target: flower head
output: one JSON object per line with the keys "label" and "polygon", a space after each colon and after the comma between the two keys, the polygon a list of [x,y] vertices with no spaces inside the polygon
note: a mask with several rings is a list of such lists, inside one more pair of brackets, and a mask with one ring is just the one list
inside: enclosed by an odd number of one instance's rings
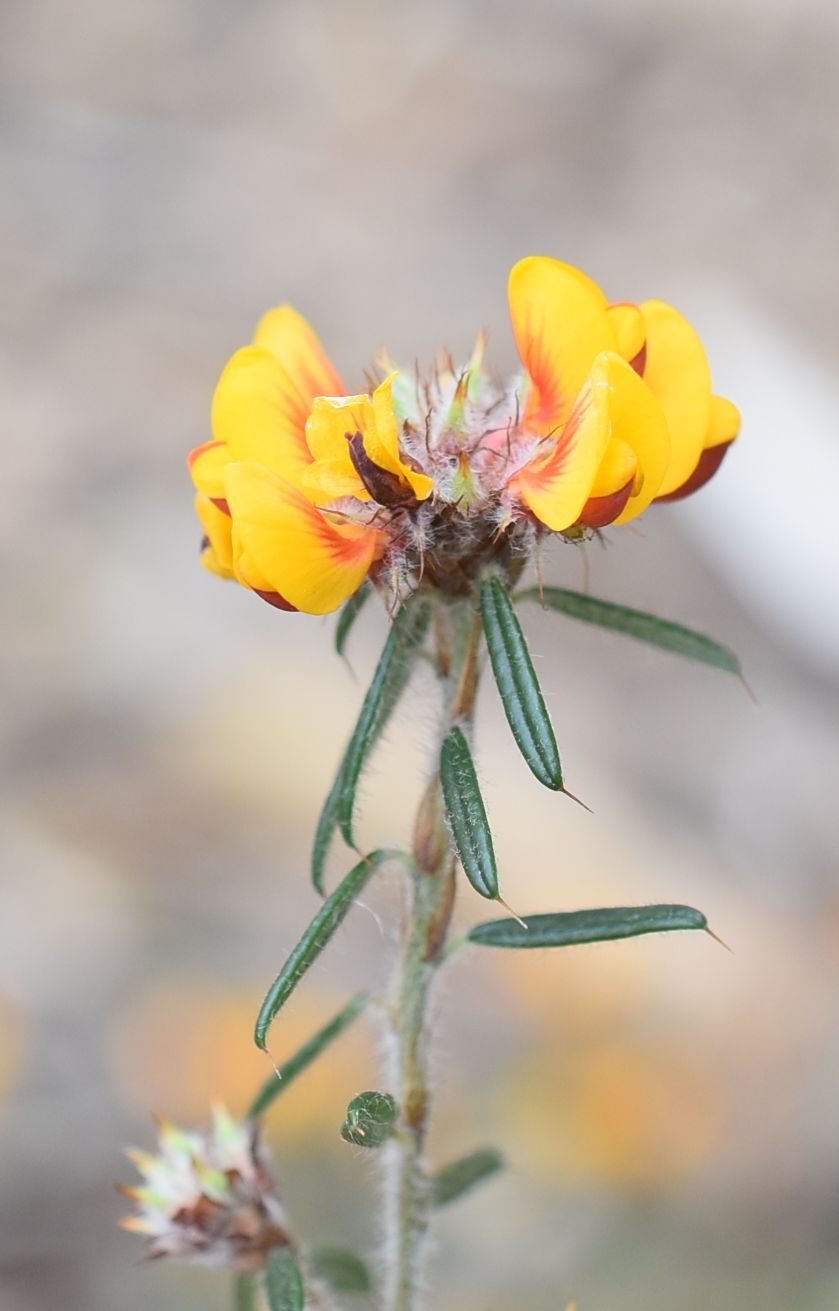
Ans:
{"label": "flower head", "polygon": [[147,1236],[149,1259],[170,1256],[206,1265],[246,1271],[262,1267],[273,1248],[291,1245],[269,1163],[253,1123],[235,1121],[222,1106],[214,1107],[211,1131],[206,1133],[186,1132],[167,1121],[160,1121],[159,1151],[156,1155],[131,1150],[127,1153],[143,1177],[141,1186],[120,1188],[123,1193],[137,1203],[138,1211],[121,1222],[124,1229]]}
{"label": "flower head", "polygon": [[368,575],[400,599],[425,584],[454,595],[467,594],[490,561],[513,576],[544,532],[574,540],[637,517],[655,500],[676,500],[696,490],[715,472],[739,429],[739,415],[732,403],[714,395],[704,347],[686,318],[664,302],[612,303],[588,276],[551,258],[530,257],[513,267],[509,284],[510,312],[523,370],[504,382],[484,367],[484,335],[462,368],[444,354],[425,378],[400,370],[384,355],[368,390],[349,396],[310,326],[288,305],[270,311],[259,324],[252,345],[235,353],[223,373],[213,401],[213,440],[191,452],[190,461],[204,537],[202,561],[211,571],[237,580],[279,608],[327,614],[353,594]]}

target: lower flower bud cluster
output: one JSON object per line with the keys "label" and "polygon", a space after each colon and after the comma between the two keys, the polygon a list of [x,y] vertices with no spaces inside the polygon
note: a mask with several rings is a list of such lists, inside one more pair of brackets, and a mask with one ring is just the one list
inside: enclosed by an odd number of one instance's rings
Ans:
{"label": "lower flower bud cluster", "polygon": [[137,1212],[122,1221],[123,1228],[147,1237],[147,1258],[173,1257],[198,1264],[247,1272],[262,1268],[273,1249],[293,1246],[267,1154],[255,1124],[235,1121],[223,1107],[216,1106],[208,1133],[186,1132],[166,1120],[160,1121],[159,1153],[127,1152],[143,1177],[142,1185],[119,1190],[137,1204]]}

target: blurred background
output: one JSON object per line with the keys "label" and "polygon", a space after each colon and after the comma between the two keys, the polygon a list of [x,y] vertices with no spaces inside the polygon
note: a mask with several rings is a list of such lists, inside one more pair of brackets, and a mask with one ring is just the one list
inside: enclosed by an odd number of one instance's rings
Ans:
{"label": "blurred background", "polygon": [[[491,694],[484,696],[478,753],[509,898],[524,911],[663,899],[699,905],[735,953],[693,934],[552,954],[463,954],[441,995],[435,1160],[494,1142],[511,1162],[506,1176],[440,1218],[433,1304],[442,1311],[553,1311],[575,1296],[580,1311],[833,1311],[839,1304],[839,880],[836,817],[839,712],[837,279],[839,10],[827,0],[638,0],[271,3],[266,0],[1,0],[3,471],[3,873],[0,888],[0,1308],[4,1311],[214,1311],[229,1304],[224,1277],[139,1261],[140,1243],[115,1227],[125,1208],[112,1186],[134,1175],[121,1146],[152,1144],[151,1109],[199,1124],[216,1093],[241,1112],[266,1068],[250,1044],[251,1022],[266,985],[317,905],[306,875],[310,833],[386,628],[371,607],[351,636],[350,672],[331,653],[331,621],[283,615],[201,572],[184,453],[207,437],[210,396],[221,367],[268,306],[288,298],[314,321],[346,381],[356,385],[378,346],[409,363],[446,345],[463,358],[483,324],[497,364],[514,364],[504,296],[508,266],[527,253],[552,254],[585,268],[615,298],[673,300],[703,332],[719,389],[742,406],[745,432],[716,481],[689,503],[659,509],[587,551],[592,591],[702,628],[740,652],[757,705],[735,680],[533,610],[527,628],[556,722],[569,785],[595,809],[593,816],[538,788],[516,755]],[[304,1237],[374,1246],[375,1163],[337,1138],[347,1098],[376,1082],[376,1033],[359,1025],[270,1116],[288,1208]],[[396,897],[383,880],[299,991],[273,1038],[282,1059],[360,984],[381,985],[393,953]],[[405,833],[431,735],[429,689],[420,679],[364,785],[363,841],[398,841]],[[585,561],[570,547],[549,557],[549,580],[580,587]],[[464,926],[486,913],[467,887],[458,913]]]}

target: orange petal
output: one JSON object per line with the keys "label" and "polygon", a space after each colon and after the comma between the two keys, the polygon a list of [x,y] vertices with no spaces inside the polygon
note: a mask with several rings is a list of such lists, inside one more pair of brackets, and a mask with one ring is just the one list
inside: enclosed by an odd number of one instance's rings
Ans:
{"label": "orange petal", "polygon": [[328,357],[317,335],[307,320],[289,305],[285,304],[270,310],[261,319],[254,334],[253,345],[268,350],[285,370],[308,405],[319,395],[341,396],[346,389]]}
{"label": "orange petal", "polygon": [[603,350],[614,350],[617,343],[615,330],[607,310],[607,301],[599,287],[584,274],[570,266],[546,257],[528,257],[514,266],[509,278],[509,303],[515,339],[532,386],[526,413],[527,424],[541,432],[549,432],[565,421],[597,355]]}
{"label": "orange petal", "polygon": [[213,399],[212,410],[212,427],[215,438],[228,444],[230,460],[257,462],[273,469],[286,479],[297,482],[312,460],[305,438],[305,425],[311,405],[269,351],[256,347],[245,347],[235,353],[224,369]]}
{"label": "orange petal", "polygon": [[264,466],[238,462],[227,467],[225,486],[233,520],[233,561],[238,579],[255,591],[277,593],[297,609],[317,615],[332,612],[358,588],[383,545],[383,535],[374,528],[330,522],[302,493]]}
{"label": "orange petal", "polygon": [[711,409],[711,377],[706,355],[699,336],[685,318],[669,305],[659,301],[646,301],[641,306],[647,331],[644,379],[661,404],[669,430],[671,446],[669,463],[659,491],[659,495],[666,495],[682,485],[697,465],[709,426]]}

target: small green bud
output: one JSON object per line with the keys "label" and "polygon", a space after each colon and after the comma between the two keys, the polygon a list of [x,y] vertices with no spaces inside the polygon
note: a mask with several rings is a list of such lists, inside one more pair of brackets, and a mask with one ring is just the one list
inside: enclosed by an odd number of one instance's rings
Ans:
{"label": "small green bud", "polygon": [[376,1091],[366,1091],[359,1094],[349,1103],[346,1119],[341,1129],[341,1135],[344,1140],[355,1145],[368,1148],[376,1148],[384,1144],[394,1133],[399,1113],[399,1108],[394,1098],[389,1094]]}

